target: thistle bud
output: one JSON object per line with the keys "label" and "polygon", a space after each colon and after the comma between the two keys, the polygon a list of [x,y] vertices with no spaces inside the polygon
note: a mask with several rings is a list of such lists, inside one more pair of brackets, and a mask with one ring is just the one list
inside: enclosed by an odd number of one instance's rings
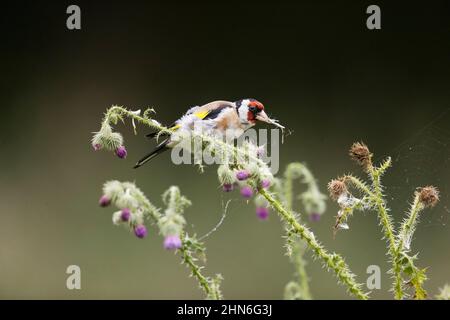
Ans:
{"label": "thistle bud", "polygon": [[268,189],[271,185],[271,181],[268,179],[263,179],[261,182],[261,187],[264,189]]}
{"label": "thistle bud", "polygon": [[256,213],[257,217],[261,220],[267,220],[267,219],[269,215],[269,209],[266,207],[257,207],[256,209]]}
{"label": "thistle bud", "polygon": [[367,171],[371,166],[372,168],[372,155],[369,150],[367,146],[363,143],[359,142],[355,142],[351,147],[349,151],[349,156],[350,154],[351,159],[358,163],[361,166]]}
{"label": "thistle bud", "polygon": [[249,186],[245,186],[243,187],[242,187],[240,191],[241,195],[245,198],[251,198],[253,195],[253,189]]}
{"label": "thistle bud", "polygon": [[328,183],[328,190],[330,194],[331,197],[335,200],[336,200],[342,195],[345,193],[347,193],[347,188],[344,182],[340,180],[334,179]]}
{"label": "thistle bud", "polygon": [[111,202],[110,198],[105,195],[104,196],[103,194],[99,200],[99,205],[102,207],[107,207]]}
{"label": "thistle bud", "polygon": [[232,185],[235,181],[236,183],[236,178],[232,170],[226,165],[220,165],[217,172],[219,180],[222,185],[230,184]]}
{"label": "thistle bud", "polygon": [[233,191],[234,187],[233,184],[227,183],[225,184],[223,184],[223,191],[225,192],[229,192]]}
{"label": "thistle bud", "polygon": [[244,181],[248,179],[250,175],[248,171],[244,170],[241,170],[236,173],[236,178],[240,181]]}
{"label": "thistle bud", "polygon": [[122,208],[121,215],[121,219],[123,222],[127,222],[129,221],[131,217],[131,213],[130,209],[126,208],[124,208],[123,210]]}
{"label": "thistle bud", "polygon": [[95,133],[92,139],[92,145],[96,151],[96,146],[99,146],[100,148],[104,148],[108,150],[115,150],[123,144],[123,138],[121,134],[117,132],[113,132],[111,127],[108,123],[104,123],[99,131]]}
{"label": "thistle bud", "polygon": [[174,250],[179,249],[182,247],[182,243],[180,238],[176,235],[169,235],[171,236],[166,236],[164,242],[164,248],[167,250]]}
{"label": "thistle bud", "polygon": [[141,239],[146,237],[147,235],[147,228],[143,225],[138,225],[134,228],[134,232],[136,236],[136,237],[141,238]]}
{"label": "thistle bud", "polygon": [[112,221],[114,225],[119,225],[123,222],[121,218],[122,211],[121,213],[121,211],[117,211],[113,213],[112,217]]}
{"label": "thistle bud", "polygon": [[418,191],[419,201],[426,207],[433,207],[438,203],[439,199],[439,190],[433,186],[425,186],[427,187],[420,188]]}
{"label": "thistle bud", "polygon": [[126,158],[127,154],[127,151],[125,147],[123,146],[119,146],[116,150],[116,154],[119,158],[123,159]]}

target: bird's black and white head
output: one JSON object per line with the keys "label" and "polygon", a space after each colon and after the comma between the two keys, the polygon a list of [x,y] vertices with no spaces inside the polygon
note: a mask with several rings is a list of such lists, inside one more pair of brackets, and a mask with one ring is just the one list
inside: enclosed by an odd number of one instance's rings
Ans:
{"label": "bird's black and white head", "polygon": [[249,98],[245,99],[239,100],[235,102],[238,114],[240,119],[242,123],[254,125],[258,121],[269,123],[273,123],[272,122],[265,112],[264,109],[264,105],[260,102],[255,99]]}

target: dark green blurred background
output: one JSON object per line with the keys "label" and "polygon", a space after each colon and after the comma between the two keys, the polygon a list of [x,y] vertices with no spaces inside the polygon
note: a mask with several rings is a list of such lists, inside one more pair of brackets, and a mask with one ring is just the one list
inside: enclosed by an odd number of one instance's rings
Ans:
{"label": "dark green blurred background", "polygon": [[[91,133],[97,130],[103,112],[113,103],[136,109],[152,105],[157,111],[157,118],[167,125],[191,106],[219,99],[235,100],[252,96],[263,102],[271,115],[277,118],[293,132],[281,147],[281,167],[292,161],[306,162],[316,175],[323,190],[330,179],[346,172],[360,173],[347,157],[347,149],[354,140],[364,140],[378,158],[391,154],[395,165],[384,179],[395,222],[400,221],[415,188],[427,184],[437,185],[442,190],[442,201],[437,207],[424,213],[412,247],[420,253],[419,266],[429,266],[430,281],[425,285],[432,296],[449,280],[449,211],[450,97],[450,5],[444,1],[389,4],[377,1],[382,10],[382,31],[368,31],[365,26],[367,2],[340,3],[307,1],[263,3],[259,2],[211,4],[207,2],[176,3],[129,1],[76,1],[82,12],[82,31],[66,30],[66,7],[73,2],[21,1],[1,8],[1,92],[0,163],[0,298],[121,298],[154,299],[203,297],[177,256],[163,250],[161,237],[152,229],[147,239],[140,240],[110,222],[113,209],[100,209],[97,204],[103,182],[112,179],[135,181],[156,204],[161,205],[160,194],[175,183],[194,204],[185,214],[199,235],[209,231],[221,217],[221,201],[229,198],[220,192],[214,167],[200,175],[195,167],[173,166],[167,153],[139,170],[132,170],[134,162],[154,145],[143,137],[145,129],[135,138],[130,125],[117,127],[125,136],[129,157],[123,161],[108,152],[93,152],[90,143]],[[256,220],[253,205],[247,205],[235,194],[223,227],[207,240],[208,260],[206,272],[224,274],[223,290],[226,298],[280,299],[293,270],[284,254],[281,225],[274,214],[266,224]],[[334,241],[331,227],[338,207],[331,201],[323,220],[311,227],[327,248],[343,254],[360,281],[365,283],[367,265],[379,264],[383,272],[382,290],[373,292],[373,298],[390,298],[384,242],[374,213],[358,214],[350,222],[351,230],[340,233]],[[308,265],[313,297],[325,299],[348,298],[343,288],[315,261]],[[82,271],[82,291],[66,290],[66,266],[78,264]]]}

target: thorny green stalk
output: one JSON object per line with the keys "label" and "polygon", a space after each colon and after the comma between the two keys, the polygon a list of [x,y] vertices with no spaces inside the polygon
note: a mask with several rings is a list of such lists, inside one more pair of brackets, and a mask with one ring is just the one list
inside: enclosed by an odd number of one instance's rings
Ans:
{"label": "thorny green stalk", "polygon": [[397,264],[398,259],[398,255],[394,231],[394,227],[385,202],[381,182],[381,177],[391,164],[391,160],[389,157],[379,168],[375,168],[370,161],[370,163],[366,169],[372,182],[372,190],[363,182],[357,178],[350,175],[343,177],[344,182],[349,182],[368,197],[369,201],[374,204],[377,210],[379,220],[381,224],[384,235],[388,243],[388,252],[392,265],[394,280],[394,291],[397,299],[401,299],[403,296],[401,272],[401,265]]}
{"label": "thorny green stalk", "polygon": [[[307,190],[301,194],[299,198],[303,201],[304,208],[309,215],[322,215],[326,208],[325,201],[326,197],[320,192],[317,183],[312,174],[304,164],[300,163],[290,163],[287,167],[284,173],[284,179],[280,181],[281,187],[276,189],[280,196],[281,201],[285,206],[287,210],[293,210],[294,204],[294,180],[298,179],[303,183],[307,185]],[[292,239],[292,232],[288,226],[287,234],[288,242],[287,240],[288,255],[292,264],[295,266],[295,273],[296,281],[292,281],[288,283],[285,289],[285,298],[292,300],[293,299],[311,300],[312,298],[309,287],[309,280],[306,269],[306,261],[304,257],[307,247],[305,243],[296,237],[296,239]],[[299,214],[297,219],[301,220]]]}
{"label": "thorny green stalk", "polygon": [[[368,299],[368,295],[361,290],[361,285],[355,282],[354,275],[349,269],[342,257],[334,253],[330,254],[318,243],[311,231],[297,221],[293,213],[285,209],[282,204],[263,189],[258,188],[259,193],[264,197],[279,214],[282,219],[296,232],[301,239],[305,240],[309,247],[316,256],[322,260],[327,268],[332,270],[337,276],[338,280],[346,286],[349,292],[358,298],[364,300]],[[107,112],[104,118],[102,125],[109,124],[109,122],[116,124],[119,120],[123,120],[122,115],[125,115],[160,132],[171,134],[172,130],[168,129],[152,119],[148,118],[148,112],[146,111],[143,118],[137,114],[122,107],[116,106],[112,106]],[[212,143],[234,154],[238,154],[246,157],[250,156],[245,151],[219,139],[212,137],[192,132],[191,139],[196,138],[203,139],[205,142]],[[250,155],[253,161],[257,164],[266,165],[261,159]]]}
{"label": "thorny green stalk", "polygon": [[[181,235],[182,243],[180,250],[182,257],[182,261],[191,271],[191,275],[196,278],[199,283],[200,288],[202,288],[206,295],[207,299],[216,300],[223,299],[218,284],[215,286],[215,281],[203,275],[201,271],[204,267],[197,265],[196,255],[205,258],[205,246],[197,240],[196,237],[191,237],[184,231],[180,231]],[[184,218],[181,215],[185,208],[191,205],[191,201],[182,195],[178,187],[172,185],[163,195],[163,201],[167,206],[165,213],[166,218],[174,220],[172,222],[161,219],[159,224],[162,226],[166,223],[166,225],[171,223],[176,225],[168,227],[173,229],[178,224],[185,224]],[[220,274],[215,277],[221,279]]]}
{"label": "thorny green stalk", "polygon": [[[406,296],[403,275],[409,276],[407,283],[414,288],[415,292],[414,298],[420,300],[426,298],[427,294],[423,287],[423,283],[427,278],[425,273],[426,269],[420,269],[414,265],[414,261],[418,256],[409,256],[410,245],[414,231],[416,227],[419,213],[427,206],[433,207],[439,200],[439,191],[434,187],[430,186],[422,188],[416,192],[415,197],[407,216],[404,220],[397,234],[395,231],[394,226],[385,201],[381,181],[381,177],[391,165],[391,159],[389,158],[382,163],[379,167],[375,167],[372,162],[372,155],[366,145],[362,143],[354,143],[350,150],[350,156],[354,160],[367,172],[372,183],[370,187],[363,181],[351,175],[347,175],[337,180],[330,181],[329,189],[332,196],[337,200],[341,207],[341,217],[338,216],[338,221],[345,213],[347,209],[352,212],[356,205],[363,204],[359,209],[376,209],[384,235],[388,243],[388,253],[392,264],[392,268],[389,272],[394,275],[393,290],[395,299],[401,300]],[[347,185],[352,186],[364,195],[363,199],[359,199],[348,193]]]}
{"label": "thorny green stalk", "polygon": [[292,212],[286,210],[281,203],[265,190],[261,188],[258,188],[258,192],[264,197],[279,214],[282,219],[291,226],[301,239],[305,240],[309,247],[317,257],[322,260],[327,268],[333,270],[340,282],[346,286],[349,291],[359,299],[366,300],[369,298],[368,294],[363,292],[361,288],[361,284],[355,282],[355,276],[349,269],[347,265],[341,256],[334,253],[330,254],[324,249],[322,245],[318,243],[311,231],[307,228],[298,222]]}
{"label": "thorny green stalk", "polygon": [[[426,292],[422,286],[424,275],[422,275],[422,270],[418,269],[414,264],[414,260],[403,252],[404,238],[400,237],[403,240],[396,241],[396,237],[391,217],[388,213],[387,206],[385,202],[381,184],[381,177],[384,173],[391,165],[391,159],[389,158],[378,168],[373,167],[369,168],[369,174],[373,184],[373,189],[372,200],[376,205],[378,212],[379,218],[383,227],[384,235],[388,242],[388,252],[392,266],[391,272],[394,278],[393,289],[395,299],[402,300],[405,296],[402,274],[404,267],[404,263],[411,270],[411,274],[413,275],[411,284],[415,287],[416,294],[416,298],[421,299],[426,297]],[[417,211],[419,203],[417,204],[412,212],[413,214],[413,219],[409,219],[409,223],[413,223],[416,219],[418,211]],[[404,227],[406,231],[411,226],[405,223]]]}
{"label": "thorny green stalk", "polygon": [[310,292],[309,283],[309,279],[306,271],[306,267],[307,263],[304,258],[305,248],[306,250],[306,244],[302,241],[296,241],[292,246],[292,253],[290,256],[291,263],[295,266],[296,272],[295,274],[296,278],[295,280],[288,283],[285,288],[285,299],[290,300],[312,300],[312,296]]}
{"label": "thorny green stalk", "polygon": [[407,217],[402,224],[400,228],[397,245],[396,252],[399,253],[404,250],[404,246],[409,247],[410,245],[411,238],[415,230],[419,213],[424,209],[424,205],[420,201],[418,192],[414,198],[413,204],[412,204]]}
{"label": "thorny green stalk", "polygon": [[216,277],[212,279],[204,276],[201,271],[204,268],[196,264],[197,258],[195,258],[192,249],[194,239],[190,239],[188,235],[183,235],[183,244],[180,250],[182,257],[182,262],[189,267],[191,271],[191,275],[196,278],[202,290],[205,292],[207,299],[214,300],[219,300],[223,299],[219,286],[222,279],[221,275],[216,275]]}
{"label": "thorny green stalk", "polygon": [[409,282],[415,289],[415,299],[425,299],[427,296],[427,292],[423,289],[422,284],[427,278],[425,273],[426,269],[422,270],[418,268],[414,265],[414,261],[418,257],[409,257],[408,252],[410,251],[412,239],[417,225],[420,212],[425,209],[426,203],[422,200],[421,202],[421,195],[425,189],[430,189],[427,187],[420,192],[416,191],[413,202],[408,213],[401,226],[398,235],[396,251],[396,257],[397,265],[400,266],[398,276],[394,285],[394,288],[398,299],[402,299],[404,297],[403,292],[403,282],[401,278],[402,266],[403,264],[403,272],[412,277]]}
{"label": "thorny green stalk", "polygon": [[[309,280],[306,269],[306,262],[303,257],[305,250],[300,246],[303,246],[298,239],[292,246],[289,257],[291,262],[295,267],[297,280],[296,282],[292,281],[287,284],[285,290],[285,298],[292,300],[294,299],[311,300],[312,298],[309,287]],[[293,196],[294,168],[292,163],[286,169],[285,174],[285,178],[283,182],[285,205],[288,210],[292,210],[293,206]]]}
{"label": "thorny green stalk", "polygon": [[[382,170],[371,167],[369,173],[373,183],[373,193],[372,198],[376,205],[378,210],[379,218],[383,227],[384,235],[388,242],[389,247],[389,251],[392,257],[395,250],[395,239],[393,223],[391,218],[387,211],[386,204],[384,200],[384,196],[381,185],[380,177],[383,171]],[[390,166],[391,161],[390,157],[386,162]]]}
{"label": "thorny green stalk", "polygon": [[[402,267],[400,261],[405,245],[409,246],[410,244],[404,243],[407,241],[411,241],[417,219],[418,214],[423,207],[419,200],[419,195],[417,194],[414,199],[414,202],[409,212],[408,217],[401,226],[396,247],[394,254],[393,265],[394,277],[395,279],[393,288],[395,293],[395,298],[399,300],[403,299],[404,295],[403,284],[403,280],[401,275]],[[414,269],[414,266],[411,267]]]}
{"label": "thorny green stalk", "polygon": [[[394,290],[396,299],[402,299],[404,294],[403,295],[401,272],[401,267],[398,263],[398,258],[393,224],[390,215],[388,214],[382,190],[380,177],[383,171],[372,166],[369,169],[369,174],[373,184],[373,192],[372,199],[376,204],[379,219],[381,223],[384,235],[388,242],[388,253],[390,256],[394,280]],[[385,168],[390,166],[391,162],[390,158],[385,163],[389,164]]]}

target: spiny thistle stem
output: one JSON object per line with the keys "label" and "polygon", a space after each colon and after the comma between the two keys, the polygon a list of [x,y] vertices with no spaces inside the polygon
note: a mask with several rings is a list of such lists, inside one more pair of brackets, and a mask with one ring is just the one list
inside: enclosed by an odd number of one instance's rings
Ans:
{"label": "spiny thistle stem", "polygon": [[[371,163],[367,169],[372,182],[373,192],[362,181],[355,177],[348,175],[343,178],[343,181],[349,183],[362,192],[369,198],[371,202],[375,203],[377,210],[379,219],[381,223],[384,235],[388,242],[388,254],[390,255],[394,279],[394,293],[396,299],[402,299],[404,295],[403,292],[403,281],[401,275],[402,268],[398,261],[398,253],[395,239],[394,228],[390,217],[387,211],[382,192],[380,176],[381,172],[375,168]],[[390,161],[386,161],[385,163],[390,163]],[[383,170],[387,169],[387,167]]]}
{"label": "spiny thistle stem", "polygon": [[402,268],[398,261],[399,259],[399,254],[395,239],[394,229],[391,218],[388,213],[386,207],[383,197],[380,178],[380,171],[371,166],[369,170],[369,174],[373,183],[373,200],[376,204],[378,215],[382,225],[384,235],[388,242],[388,253],[390,256],[394,280],[394,295],[395,299],[400,300],[404,298],[403,285],[403,280],[401,274]]}
{"label": "spiny thistle stem", "polygon": [[301,240],[296,242],[293,246],[292,253],[290,259],[294,265],[296,269],[296,281],[292,281],[287,284],[285,288],[285,299],[290,300],[312,300],[312,296],[310,292],[309,283],[309,279],[305,268],[307,263],[304,259],[304,254],[306,243]]}
{"label": "spiny thistle stem", "polygon": [[[369,176],[372,182],[370,187],[360,179],[349,175],[331,181],[328,186],[331,196],[337,201],[341,208],[337,217],[346,219],[346,210],[352,213],[355,203],[360,210],[375,209],[378,214],[384,237],[388,243],[388,254],[393,267],[389,272],[394,275],[393,290],[395,299],[402,300],[406,295],[404,287],[405,282],[416,290],[413,298],[420,300],[427,298],[427,293],[423,287],[423,283],[427,280],[426,269],[419,269],[414,263],[418,256],[409,256],[411,239],[417,224],[419,214],[424,208],[435,206],[439,200],[439,190],[432,186],[423,187],[416,191],[413,203],[398,233],[396,233],[384,199],[381,177],[391,165],[391,158],[388,158],[377,167],[373,166],[372,155],[364,143],[357,142],[352,145],[349,152],[350,157],[358,163]],[[360,200],[349,193],[347,184],[357,189],[364,197]],[[403,277],[409,277],[406,282]]]}
{"label": "spiny thistle stem", "polygon": [[196,264],[195,261],[197,260],[193,255],[191,247],[189,238],[185,235],[183,237],[183,244],[180,250],[182,257],[183,263],[188,266],[191,271],[192,276],[194,276],[197,280],[201,289],[203,290],[206,295],[208,299],[214,300],[218,300],[222,299],[222,295],[221,295],[219,287],[213,285],[214,280],[212,280],[204,276],[201,271],[202,267]]}
{"label": "spiny thistle stem", "polygon": [[[320,192],[316,181],[307,166],[301,163],[295,162],[288,165],[284,173],[284,178],[280,182],[283,188],[278,188],[281,202],[285,205],[286,210],[292,211],[294,207],[294,180],[298,179],[307,186],[307,190],[299,195],[303,203],[303,206],[307,214],[314,219],[318,220],[326,209],[325,198],[327,197]],[[304,257],[306,245],[302,239],[290,239],[289,235],[291,234],[289,226],[288,233],[288,254],[296,270],[297,283],[291,281],[287,286],[285,292],[292,299],[303,299],[308,300],[312,299],[309,287],[309,279],[306,270],[306,262]],[[300,222],[300,214],[296,217]]]}
{"label": "spiny thistle stem", "polygon": [[174,132],[173,131],[159,124],[155,121],[146,117],[143,117],[121,106],[113,106],[108,109],[106,113],[104,118],[103,123],[108,123],[108,124],[112,122],[116,124],[119,119],[121,115],[125,115],[132,119],[134,119],[141,123],[150,127],[158,131],[170,134]]}
{"label": "spiny thistle stem", "polygon": [[182,245],[184,246],[180,249],[184,263],[191,269],[192,273],[192,275],[196,277],[201,287],[208,296],[211,292],[211,289],[207,280],[205,276],[202,275],[201,271],[199,266],[195,264],[194,259],[189,252],[189,251],[185,244]]}
{"label": "spiny thistle stem", "polygon": [[261,188],[258,188],[258,192],[264,197],[279,214],[281,218],[297,232],[301,239],[304,239],[315,255],[323,261],[327,268],[332,269],[339,279],[347,288],[350,292],[358,298],[364,300],[369,299],[368,295],[361,290],[361,285],[355,282],[353,273],[349,270],[347,265],[343,259],[338,255],[333,253],[333,254],[328,253],[317,241],[312,233],[304,226],[297,221],[292,213],[286,210],[278,200],[277,200],[265,190]]}
{"label": "spiny thistle stem", "polygon": [[373,195],[373,199],[376,204],[378,210],[379,218],[382,224],[385,237],[388,240],[389,250],[391,257],[395,251],[396,244],[395,243],[395,238],[393,225],[390,217],[387,211],[385,202],[384,201],[384,197],[382,191],[380,177],[380,173],[372,167],[370,173],[373,183],[373,188],[374,190]]}
{"label": "spiny thistle stem", "polygon": [[[398,236],[398,240],[393,261],[394,281],[394,286],[393,288],[395,296],[395,299],[400,300],[404,298],[403,284],[403,280],[401,276],[402,268],[400,261],[401,257],[401,253],[403,252],[405,244],[409,237],[412,237],[412,233],[414,230],[418,214],[423,209],[423,205],[420,202],[418,193],[416,195],[413,204],[407,218],[402,225]],[[415,268],[414,266],[411,267]]]}
{"label": "spiny thistle stem", "polygon": [[415,231],[415,227],[417,223],[417,219],[420,212],[424,209],[424,205],[420,201],[420,197],[419,193],[416,193],[413,203],[407,217],[402,225],[400,229],[398,242],[396,250],[397,253],[403,251],[405,244]]}
{"label": "spiny thistle stem", "polygon": [[[293,246],[297,247],[296,250],[292,250],[290,260],[294,265],[296,269],[296,273],[298,280],[295,286],[301,294],[301,297],[295,297],[305,300],[311,300],[312,298],[309,287],[309,281],[306,269],[306,263],[303,257],[304,252],[302,252],[298,247],[302,244],[298,242]],[[287,210],[292,210],[293,206],[293,183],[295,178],[293,173],[294,169],[293,164],[290,164],[286,169],[285,174],[285,178],[283,182],[284,190],[284,197],[285,203]],[[286,291],[290,290],[287,288],[293,283],[287,284]]]}
{"label": "spiny thistle stem", "polygon": [[306,270],[306,261],[304,261],[303,256],[302,254],[298,254],[296,255],[295,256],[295,265],[297,268],[298,280],[302,294],[303,299],[306,300],[312,300],[312,297],[309,286],[309,279]]}

